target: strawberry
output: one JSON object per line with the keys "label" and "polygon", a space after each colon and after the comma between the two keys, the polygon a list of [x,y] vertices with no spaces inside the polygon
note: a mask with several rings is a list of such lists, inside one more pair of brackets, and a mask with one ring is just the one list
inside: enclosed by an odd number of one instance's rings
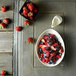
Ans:
{"label": "strawberry", "polygon": [[33,21],[33,17],[31,16],[28,18]]}
{"label": "strawberry", "polygon": [[59,50],[59,54],[60,52],[62,54],[63,53],[63,49],[62,48]]}
{"label": "strawberry", "polygon": [[0,29],[6,28],[6,24],[4,23],[0,23]]}
{"label": "strawberry", "polygon": [[7,10],[5,6],[1,6],[1,11],[4,12]]}
{"label": "strawberry", "polygon": [[40,40],[44,43],[45,43],[45,39]]}
{"label": "strawberry", "polygon": [[34,13],[37,13],[38,11],[38,9],[36,8],[34,8]]}
{"label": "strawberry", "polygon": [[54,52],[49,54],[51,55],[49,56],[53,57],[57,54]]}
{"label": "strawberry", "polygon": [[24,16],[27,17],[28,16],[27,13],[20,13]]}
{"label": "strawberry", "polygon": [[52,37],[56,36],[53,34],[48,35],[51,37]]}
{"label": "strawberry", "polygon": [[46,53],[46,57],[49,57],[49,53]]}
{"label": "strawberry", "polygon": [[42,48],[44,45],[42,44],[41,43],[38,47]]}
{"label": "strawberry", "polygon": [[28,10],[26,8],[24,11],[23,9],[23,14],[28,14]]}
{"label": "strawberry", "polygon": [[49,58],[46,58],[46,63],[48,63],[50,61]]}
{"label": "strawberry", "polygon": [[16,31],[18,31],[18,32],[22,30],[22,27],[20,26],[16,26]]}
{"label": "strawberry", "polygon": [[1,75],[6,75],[6,73],[3,69],[1,72]]}
{"label": "strawberry", "polygon": [[59,55],[56,56],[58,59],[62,57]]}
{"label": "strawberry", "polygon": [[43,58],[44,54],[42,53],[40,57]]}
{"label": "strawberry", "polygon": [[53,46],[54,47],[58,45],[58,43],[54,43]]}
{"label": "strawberry", "polygon": [[24,23],[24,25],[29,26],[30,24],[30,23],[27,19]]}
{"label": "strawberry", "polygon": [[9,24],[9,19],[5,18],[4,20],[3,18],[3,23],[8,24]]}
{"label": "strawberry", "polygon": [[28,17],[33,16],[33,12],[29,12],[28,15]]}
{"label": "strawberry", "polygon": [[44,62],[46,61],[44,57],[41,61]]}
{"label": "strawberry", "polygon": [[34,5],[32,4],[27,4],[28,9],[31,11],[33,11],[34,7]]}
{"label": "strawberry", "polygon": [[23,11],[28,9],[24,6],[23,9]]}
{"label": "strawberry", "polygon": [[33,39],[30,37],[27,39],[27,43],[33,43]]}

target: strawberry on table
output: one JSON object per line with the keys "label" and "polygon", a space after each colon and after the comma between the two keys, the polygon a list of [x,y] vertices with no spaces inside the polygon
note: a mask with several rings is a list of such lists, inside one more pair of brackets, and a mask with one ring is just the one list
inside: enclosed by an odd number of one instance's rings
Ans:
{"label": "strawberry on table", "polygon": [[20,26],[16,26],[16,31],[18,31],[18,32],[22,30],[22,27]]}
{"label": "strawberry on table", "polygon": [[6,75],[6,71],[4,70],[2,70],[1,73],[1,75]]}
{"label": "strawberry on table", "polygon": [[0,23],[0,29],[6,28],[6,24],[4,23]]}
{"label": "strawberry on table", "polygon": [[27,4],[28,9],[31,11],[33,11],[34,7],[35,6],[31,3]]}
{"label": "strawberry on table", "polygon": [[30,21],[26,20],[24,23],[24,25],[29,26],[30,25]]}
{"label": "strawberry on table", "polygon": [[27,39],[27,43],[33,43],[33,39],[30,37]]}
{"label": "strawberry on table", "polygon": [[2,12],[6,12],[7,8],[6,10],[6,6],[1,6],[1,10]]}
{"label": "strawberry on table", "polygon": [[4,20],[3,18],[3,23],[8,24],[9,24],[9,20],[10,19],[6,18]]}

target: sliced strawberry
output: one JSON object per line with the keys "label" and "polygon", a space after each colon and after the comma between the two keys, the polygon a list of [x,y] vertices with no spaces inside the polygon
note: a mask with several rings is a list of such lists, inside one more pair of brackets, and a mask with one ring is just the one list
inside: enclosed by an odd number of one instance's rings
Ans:
{"label": "sliced strawberry", "polygon": [[57,54],[54,52],[49,54],[51,55],[49,56],[53,57]]}
{"label": "sliced strawberry", "polygon": [[59,54],[60,52],[62,54],[63,53],[63,49],[62,48],[59,50]]}
{"label": "sliced strawberry", "polygon": [[44,62],[46,61],[44,57],[41,61]]}
{"label": "sliced strawberry", "polygon": [[1,6],[1,11],[4,12],[7,10],[5,6]]}
{"label": "sliced strawberry", "polygon": [[59,55],[56,56],[58,59],[62,57]]}
{"label": "sliced strawberry", "polygon": [[49,37],[54,37],[55,35],[54,34],[50,34]]}
{"label": "sliced strawberry", "polygon": [[46,63],[48,63],[50,61],[49,58],[46,58]]}
{"label": "sliced strawberry", "polygon": [[44,43],[45,43],[45,39],[40,40]]}
{"label": "sliced strawberry", "polygon": [[30,24],[30,23],[27,19],[24,23],[24,25],[29,26]]}
{"label": "sliced strawberry", "polygon": [[42,53],[40,57],[43,58],[44,54]]}
{"label": "sliced strawberry", "polygon": [[33,43],[33,39],[30,37],[27,39],[27,43]]}
{"label": "sliced strawberry", "polygon": [[46,53],[46,57],[49,57],[50,54],[48,53]]}
{"label": "sliced strawberry", "polygon": [[58,46],[58,43],[54,43],[53,46],[53,47]]}
{"label": "sliced strawberry", "polygon": [[43,47],[45,46],[42,44],[41,43],[38,47],[42,48]]}

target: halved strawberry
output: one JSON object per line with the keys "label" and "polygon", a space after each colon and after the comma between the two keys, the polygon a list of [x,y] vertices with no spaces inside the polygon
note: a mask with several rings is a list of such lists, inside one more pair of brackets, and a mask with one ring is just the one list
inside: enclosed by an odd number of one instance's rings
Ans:
{"label": "halved strawberry", "polygon": [[40,61],[45,62],[46,61],[45,58],[41,58],[43,59]]}
{"label": "halved strawberry", "polygon": [[46,58],[46,63],[48,63],[50,61],[49,58]]}
{"label": "halved strawberry", "polygon": [[42,53],[40,57],[43,58],[44,54]]}
{"label": "halved strawberry", "polygon": [[44,43],[46,42],[45,39],[40,40]]}
{"label": "halved strawberry", "polygon": [[6,28],[6,24],[4,23],[0,23],[0,29]]}
{"label": "halved strawberry", "polygon": [[56,56],[58,59],[62,57],[59,55]]}
{"label": "halved strawberry", "polygon": [[46,57],[49,57],[50,54],[48,53],[46,53]]}
{"label": "halved strawberry", "polygon": [[27,39],[27,43],[33,43],[33,39],[30,37]]}
{"label": "halved strawberry", "polygon": [[1,75],[6,75],[6,71],[4,70],[2,70],[1,73]]}
{"label": "halved strawberry", "polygon": [[51,55],[49,56],[53,57],[57,54],[54,52],[49,54]]}
{"label": "halved strawberry", "polygon": [[22,30],[22,27],[20,26],[16,26],[16,31],[18,31],[18,32]]}
{"label": "halved strawberry", "polygon": [[4,20],[3,18],[3,23],[8,24],[9,24],[9,20],[10,19],[6,18]]}
{"label": "halved strawberry", "polygon": [[24,23],[24,25],[29,26],[30,24],[30,23],[27,19]]}
{"label": "halved strawberry", "polygon": [[35,6],[31,3],[27,4],[28,9],[31,11],[33,11],[34,7]]}
{"label": "halved strawberry", "polygon": [[62,54],[63,53],[63,49],[62,48],[59,50],[59,54],[60,52]]}
{"label": "halved strawberry", "polygon": [[1,11],[4,12],[7,10],[5,6],[1,6]]}
{"label": "halved strawberry", "polygon": [[53,46],[53,47],[58,46],[58,43],[54,43]]}
{"label": "halved strawberry", "polygon": [[55,35],[54,34],[50,34],[49,37],[54,37]]}

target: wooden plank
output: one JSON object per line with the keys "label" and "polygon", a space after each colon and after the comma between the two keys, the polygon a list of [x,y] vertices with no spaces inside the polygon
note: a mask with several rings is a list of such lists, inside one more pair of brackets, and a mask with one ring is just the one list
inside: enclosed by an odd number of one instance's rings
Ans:
{"label": "wooden plank", "polygon": [[13,2],[15,1],[11,0],[1,0],[0,3],[0,7],[3,6],[7,6],[8,8],[8,10],[12,10],[13,8]]}
{"label": "wooden plank", "polygon": [[0,71],[3,70],[5,70],[9,72],[9,74],[12,74],[12,54],[0,54]]}
{"label": "wooden plank", "polygon": [[13,44],[12,46],[13,42],[13,32],[0,32],[0,52],[12,52],[12,48]]}
{"label": "wooden plank", "polygon": [[4,13],[3,14],[0,10],[0,20],[3,20],[5,18],[9,18],[11,21],[9,25],[8,23],[8,27],[4,29],[0,29],[0,31],[13,31],[14,26],[13,25],[13,11],[8,11]]}

